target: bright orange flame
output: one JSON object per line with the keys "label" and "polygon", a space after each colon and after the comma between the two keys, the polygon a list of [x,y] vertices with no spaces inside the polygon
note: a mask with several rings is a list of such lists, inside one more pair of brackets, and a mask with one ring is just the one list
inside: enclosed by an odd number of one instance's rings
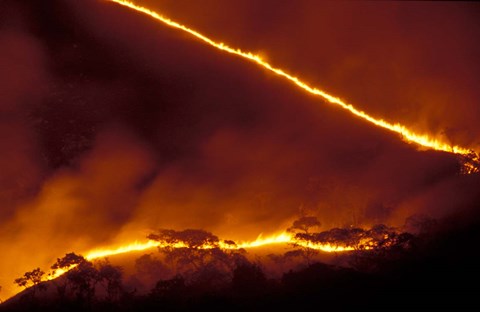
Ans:
{"label": "bright orange flame", "polygon": [[220,50],[243,58],[253,62],[274,73],[288,80],[308,93],[321,97],[330,103],[335,104],[355,115],[375,125],[400,134],[405,141],[409,142],[413,142],[422,146],[436,150],[465,155],[471,153],[471,150],[459,146],[446,143],[425,134],[418,134],[410,130],[405,126],[399,123],[391,123],[382,119],[375,118],[336,97],[329,94],[319,89],[312,87],[298,78],[290,75],[281,69],[274,67],[259,56],[252,53],[232,48],[221,42],[216,42],[200,33],[159,14],[145,7],[139,6],[130,1],[120,0],[108,0],[145,14],[169,26],[183,31],[188,33],[207,44]]}
{"label": "bright orange flame", "polygon": [[[330,252],[345,251],[354,250],[354,248],[345,246],[339,246],[328,244],[316,244],[298,241],[294,239],[292,235],[286,232],[281,232],[283,233],[273,235],[265,238],[259,235],[256,240],[249,242],[242,242],[237,245],[237,248],[242,248],[247,249],[251,248],[260,247],[273,244],[294,244],[326,252]],[[220,245],[220,246],[227,249],[229,247]]]}
{"label": "bright orange flame", "polygon": [[[303,241],[295,240],[292,234],[285,232],[284,232],[266,237],[259,235],[256,240],[248,242],[241,242],[238,244],[230,244],[224,241],[219,241],[219,247],[222,249],[227,249],[231,250],[236,249],[250,249],[275,244],[290,244],[309,248],[326,252],[336,252],[351,251],[355,249],[353,246],[347,246],[328,244],[319,244]],[[133,252],[146,250],[157,247],[183,248],[188,246],[182,242],[178,242],[174,244],[168,244],[150,240],[146,242],[139,242],[137,241],[111,249],[95,249],[87,253],[85,257],[89,261],[110,256]],[[47,281],[53,280],[61,276],[67,272],[75,268],[78,264],[74,264],[67,268],[53,270],[48,274],[44,280]],[[205,249],[209,249],[213,248],[212,244],[199,247]],[[371,249],[367,247],[366,249]]]}
{"label": "bright orange flame", "polygon": [[[418,134],[410,130],[405,126],[399,123],[392,123],[381,119],[375,118],[362,111],[357,109],[352,105],[344,102],[340,99],[310,85],[263,60],[261,57],[250,52],[245,52],[240,49],[232,48],[221,42],[216,42],[198,32],[159,14],[145,7],[139,6],[130,1],[118,0],[107,0],[145,14],[169,26],[183,31],[188,33],[207,44],[220,50],[243,58],[255,63],[283,78],[291,82],[308,93],[318,96],[331,103],[337,105],[355,115],[375,125],[391,131],[400,134],[405,141],[415,143],[424,147],[446,152],[465,155],[473,155],[472,162],[465,165],[469,172],[478,172],[477,164],[480,160],[479,156],[471,150],[457,145],[451,145],[425,134]],[[328,244],[317,244],[295,241],[291,235],[285,232],[279,234],[264,238],[260,235],[255,241],[241,243],[236,245],[232,245],[221,242],[219,248],[226,249],[233,249],[242,248],[246,249],[264,246],[274,244],[294,244],[326,252],[332,252],[351,251],[355,249],[353,246],[344,246]],[[109,256],[150,249],[154,247],[162,247],[161,243],[153,241],[149,241],[142,243],[138,241],[112,249],[97,249],[88,253],[85,258],[88,260],[93,260]],[[76,266],[76,264],[66,269],[58,269],[48,275],[47,280],[52,280],[62,275]],[[187,247],[181,243],[164,247],[172,247],[176,248]],[[210,245],[203,248],[212,248]]]}
{"label": "bright orange flame", "polygon": [[[290,234],[286,232],[280,232],[282,233],[272,235],[267,237],[260,235],[253,241],[241,242],[237,244],[229,244],[222,241],[218,242],[221,249],[248,249],[275,244],[294,244],[326,252],[350,251],[355,249],[349,246],[345,246],[328,244],[316,244],[298,241]],[[180,242],[168,245],[155,241],[150,240],[142,243],[137,241],[132,243],[120,246],[113,249],[96,249],[88,253],[85,257],[88,260],[92,260],[120,254],[150,249],[156,247],[170,247],[177,248],[188,247],[184,243]],[[199,248],[207,249],[214,248],[210,245],[206,245]]]}
{"label": "bright orange flame", "polygon": [[135,242],[112,249],[97,249],[89,252],[85,257],[88,260],[92,260],[109,256],[137,251],[141,251],[156,247],[160,245],[159,243],[154,241],[150,241],[142,243],[137,241]]}
{"label": "bright orange flame", "polygon": [[[255,241],[240,242],[239,244],[230,244],[223,241],[218,242],[221,249],[250,249],[275,244],[296,244],[296,245],[326,252],[338,252],[355,250],[350,246],[346,246],[327,244],[317,244],[306,242],[296,241],[292,235],[286,232],[283,232],[266,237],[259,235]],[[163,244],[160,242],[150,240],[146,242],[141,242],[137,241],[114,248],[102,249],[94,249],[86,254],[85,259],[90,261],[110,256],[151,249],[155,247],[163,247],[178,248],[189,247],[182,242],[178,242],[174,244]],[[76,264],[64,269],[57,269],[52,271],[47,275],[46,280],[54,280],[77,266]],[[199,248],[208,249],[214,248],[210,245],[206,245]]]}
{"label": "bright orange flame", "polygon": [[[248,249],[275,244],[296,244],[296,245],[326,252],[338,252],[355,250],[350,246],[344,246],[328,244],[317,244],[306,242],[302,242],[295,240],[293,236],[285,231],[281,233],[272,235],[268,237],[258,236],[256,240],[248,242],[242,242],[238,244],[229,244],[224,241],[219,241],[219,247],[222,249]],[[189,247],[181,242],[173,244],[163,244],[160,242],[150,240],[146,242],[141,242],[137,241],[114,248],[104,249],[95,249],[87,253],[86,257],[84,258],[90,261],[97,259],[131,252],[147,250],[156,247],[167,247],[176,248]],[[77,266],[76,264],[64,269],[57,269],[52,271],[47,275],[46,280],[54,280]],[[199,248],[208,249],[214,248],[210,245],[206,245]]]}
{"label": "bright orange flame", "polygon": [[60,268],[53,270],[47,275],[46,280],[48,281],[53,280],[59,277],[67,272],[71,270],[77,266],[77,264],[73,264],[67,268]]}

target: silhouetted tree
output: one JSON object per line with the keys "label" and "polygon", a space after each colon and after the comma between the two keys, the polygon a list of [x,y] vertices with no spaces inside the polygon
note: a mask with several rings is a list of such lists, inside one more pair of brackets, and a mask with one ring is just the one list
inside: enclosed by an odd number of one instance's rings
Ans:
{"label": "silhouetted tree", "polygon": [[310,265],[313,259],[313,257],[319,253],[319,251],[305,244],[310,242],[311,241],[304,240],[304,236],[300,236],[295,236],[295,237],[296,242],[291,245],[296,249],[289,251],[287,251],[283,256],[286,261],[294,261],[293,259],[297,258],[301,258],[308,265]]}
{"label": "silhouetted tree", "polygon": [[[154,234],[149,235],[148,238],[155,241],[160,242],[159,251],[164,254],[167,262],[172,264],[175,271],[179,272],[191,270],[197,270],[209,263],[214,262],[232,267],[230,261],[235,261],[245,251],[231,249],[227,252],[221,249],[218,237],[209,232],[201,230],[195,230],[189,229],[183,231],[165,230],[161,230]],[[234,241],[227,241],[227,245],[234,245]]]}
{"label": "silhouetted tree", "polygon": [[97,262],[96,264],[98,267],[98,274],[97,278],[100,283],[106,291],[106,299],[109,301],[113,301],[118,300],[123,291],[122,280],[122,271],[121,267],[111,265],[107,259]]}
{"label": "silhouetted tree", "polygon": [[325,231],[312,235],[312,240],[317,243],[322,244],[328,244],[333,246],[348,247],[352,247],[355,249],[362,248],[361,243],[365,236],[365,230],[358,228],[335,228]]}
{"label": "silhouetted tree", "polygon": [[395,228],[386,226],[382,224],[378,224],[365,231],[361,248],[357,248],[351,255],[349,263],[356,269],[360,271],[373,271],[378,270],[388,262],[394,261],[399,258],[404,257],[406,253],[410,251],[412,247],[415,243],[416,237],[410,233],[404,232],[400,232]]}
{"label": "silhouetted tree", "polygon": [[293,233],[297,233],[301,232],[307,234],[308,234],[311,228],[318,227],[322,224],[320,222],[316,217],[312,216],[303,216],[293,222],[292,226],[287,229],[288,232]]}
{"label": "silhouetted tree", "polygon": [[188,229],[183,231],[165,230],[161,230],[156,233],[149,235],[148,238],[159,242],[159,252],[164,255],[166,263],[170,264],[172,271],[183,276],[189,284],[191,286],[195,285],[197,290],[214,289],[220,288],[230,282],[233,275],[233,271],[239,264],[248,262],[245,256],[245,250],[237,248],[235,242],[229,240],[221,242],[218,237],[209,232],[201,230]]}
{"label": "silhouetted tree", "polygon": [[189,229],[182,231],[160,229],[156,234],[150,234],[146,238],[160,242],[159,251],[165,255],[167,262],[171,263],[175,271],[184,271],[190,269],[199,269],[205,262],[210,254],[212,249],[219,249],[219,239],[211,233],[201,230],[195,230]]}
{"label": "silhouetted tree", "polygon": [[69,289],[72,295],[75,295],[77,299],[82,301],[87,304],[90,304],[96,293],[96,285],[101,282],[106,291],[106,295],[107,299],[113,299],[121,283],[121,271],[118,267],[114,267],[109,264],[107,260],[98,262],[99,269],[97,269],[93,263],[87,260],[83,256],[73,253],[67,253],[64,257],[58,258],[56,262],[52,267],[52,276],[56,276],[59,272],[64,274],[60,277],[53,280],[57,288],[57,292],[62,300],[66,298]]}
{"label": "silhouetted tree", "polygon": [[70,281],[67,277],[55,278],[61,273],[66,272],[83,262],[86,261],[83,257],[74,253],[67,253],[63,258],[57,258],[57,261],[51,266],[52,272],[49,274],[52,280],[56,287],[58,295],[61,299],[65,298],[68,286]]}
{"label": "silhouetted tree", "polygon": [[95,294],[95,289],[96,285],[101,279],[98,271],[91,262],[85,260],[82,261],[76,266],[68,271],[65,275],[71,286],[72,291],[76,295],[77,299],[81,300],[88,304],[94,298]]}
{"label": "silhouetted tree", "polygon": [[314,256],[318,254],[318,250],[315,249],[308,246],[312,242],[310,231],[312,228],[319,227],[321,224],[317,218],[313,216],[303,216],[293,222],[292,226],[287,229],[287,232],[294,233],[294,240],[293,247],[300,251],[299,252],[293,253],[286,253],[286,256],[289,257],[293,255],[301,255],[305,260],[308,265]]}
{"label": "silhouetted tree", "polygon": [[153,287],[154,283],[160,279],[165,279],[172,275],[172,271],[159,259],[158,259],[151,254],[145,254],[135,260],[135,265],[136,275],[138,276],[140,283],[138,286],[142,287],[146,287],[150,288]]}
{"label": "silhouetted tree", "polygon": [[195,229],[189,229],[181,231],[170,230],[166,229],[161,229],[156,233],[148,235],[147,238],[157,241],[164,244],[168,246],[174,246],[177,244],[183,244],[185,247],[194,249],[205,248],[218,248],[219,244],[219,240],[218,237],[209,232],[203,230]]}
{"label": "silhouetted tree", "polygon": [[35,296],[37,289],[39,290],[43,290],[43,291],[47,289],[47,285],[43,283],[43,277],[46,273],[39,268],[34,269],[34,270],[27,272],[21,277],[14,280],[14,283],[21,287],[25,287],[25,289],[30,288],[31,290],[32,297],[36,297]]}

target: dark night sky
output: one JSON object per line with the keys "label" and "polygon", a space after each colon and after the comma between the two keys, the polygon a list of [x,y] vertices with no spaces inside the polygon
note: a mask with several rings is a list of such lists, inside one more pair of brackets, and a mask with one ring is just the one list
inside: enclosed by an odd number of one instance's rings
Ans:
{"label": "dark night sky", "polygon": [[[9,257],[0,258],[0,283],[7,293],[10,280],[31,267],[48,264],[67,251],[86,251],[95,246],[140,239],[152,228],[202,228],[233,239],[254,239],[260,232],[271,233],[284,229],[301,210],[317,215],[325,227],[382,222],[400,225],[406,216],[419,212],[438,217],[478,204],[478,177],[459,176],[457,159],[451,154],[422,150],[401,140],[397,135],[381,130],[320,99],[307,94],[253,64],[214,49],[142,15],[105,1],[47,1],[4,1],[0,3],[0,200],[0,246]],[[479,63],[480,47],[479,7],[478,3],[266,1],[148,1],[138,1],[217,40],[259,54],[271,63],[352,104],[370,114],[478,151],[480,147]]]}

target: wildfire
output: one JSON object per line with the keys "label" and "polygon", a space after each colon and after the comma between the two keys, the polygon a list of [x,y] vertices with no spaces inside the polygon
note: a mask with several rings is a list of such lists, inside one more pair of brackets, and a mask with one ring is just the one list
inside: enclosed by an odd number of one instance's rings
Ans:
{"label": "wildfire", "polygon": [[256,240],[249,242],[242,242],[237,245],[238,248],[242,248],[247,249],[251,248],[260,247],[273,244],[294,244],[313,249],[320,250],[326,252],[349,251],[355,248],[351,247],[337,245],[327,244],[315,244],[297,241],[291,234],[286,232],[281,232],[283,233],[273,235],[265,238],[259,235]]}
{"label": "wildfire", "polygon": [[[224,240],[220,240],[217,247],[207,243],[196,248],[203,249],[207,249],[218,248],[226,250],[235,250],[256,248],[269,245],[278,244],[289,244],[293,246],[299,246],[330,253],[333,252],[342,252],[356,250],[353,246],[343,245],[342,241],[337,244],[321,244],[296,240],[292,234],[284,231],[280,233],[265,237],[261,234],[253,241],[245,241],[237,244],[232,241]],[[164,248],[190,248],[188,245],[181,241],[173,243],[168,243],[151,240],[144,242],[135,241],[115,248],[101,249],[94,249],[86,254],[85,259],[89,261],[116,255],[151,249],[155,247]],[[46,276],[44,281],[49,281],[54,280],[69,271],[75,268],[79,264],[73,264],[68,267],[52,269]]]}
{"label": "wildfire", "polygon": [[[350,246],[335,245],[329,244],[315,244],[296,241],[292,235],[286,232],[281,232],[281,233],[266,237],[259,235],[256,240],[252,241],[241,242],[237,244],[231,244],[224,241],[220,241],[219,246],[222,249],[250,249],[275,244],[294,244],[326,252],[337,252],[354,250],[354,248]],[[156,247],[165,248],[182,248],[187,246],[184,243],[180,242],[173,244],[162,244],[159,242],[151,240],[145,242],[140,242],[136,241],[132,243],[127,244],[111,249],[96,249],[87,253],[85,257],[89,261],[110,256],[149,249]],[[202,249],[211,249],[212,245],[206,245],[199,247]]]}
{"label": "wildfire", "polygon": [[71,265],[70,267],[63,269],[64,268],[59,268],[52,271],[48,274],[46,280],[51,281],[49,280],[54,280],[69,271],[75,268],[78,265],[74,264],[76,265]]}
{"label": "wildfire", "polygon": [[[256,240],[237,243],[230,240],[219,240],[215,237],[214,241],[207,240],[201,245],[191,245],[188,240],[176,239],[172,240],[168,239],[161,239],[157,240],[155,236],[144,242],[137,241],[114,248],[106,249],[95,249],[87,253],[84,259],[91,261],[101,258],[127,253],[146,250],[156,247],[161,248],[171,248],[208,249],[218,248],[224,250],[235,250],[256,248],[269,245],[280,244],[286,244],[292,246],[292,248],[304,248],[321,251],[329,253],[336,252],[344,252],[358,250],[370,250],[380,246],[374,244],[373,237],[363,235],[360,240],[354,242],[338,235],[338,239],[321,242],[321,240],[315,240],[303,239],[296,234],[285,231],[266,237],[259,235]],[[52,266],[52,269],[41,281],[51,281],[63,275],[81,264],[77,262],[69,265],[70,266],[56,265]],[[83,257],[70,253],[74,260],[83,259]],[[346,230],[358,233],[362,229],[358,229]],[[384,239],[388,239],[389,234],[384,233]],[[390,243],[382,247],[388,247]],[[308,235],[307,232],[302,234]]]}
{"label": "wildfire", "polygon": [[[290,75],[283,70],[275,67],[262,59],[261,57],[250,52],[245,52],[240,49],[233,48],[221,42],[217,42],[190,28],[161,15],[160,14],[145,7],[137,5],[132,2],[123,0],[108,0],[116,3],[147,15],[173,28],[181,30],[191,35],[209,45],[222,51],[241,57],[257,64],[281,77],[288,80],[298,87],[311,94],[318,96],[331,103],[337,105],[355,115],[377,126],[394,132],[400,134],[405,141],[412,143],[412,142],[424,147],[446,152],[464,155],[470,154],[473,152],[466,148],[446,143],[425,134],[419,134],[410,130],[405,126],[399,123],[393,123],[380,119],[372,117],[365,112],[357,109],[352,105],[344,102],[339,98],[331,95],[326,92],[311,86],[298,78]],[[475,153],[477,161],[479,158]],[[478,167],[477,163],[474,167]]]}
{"label": "wildfire", "polygon": [[118,247],[114,249],[97,249],[89,252],[85,257],[88,260],[92,260],[109,256],[137,251],[141,251],[149,249],[155,247],[159,246],[159,243],[154,241],[149,240],[149,241],[143,243],[136,241],[132,243]]}
{"label": "wildfire", "polygon": [[[219,249],[232,250],[257,248],[263,246],[275,244],[287,244],[305,247],[326,252],[338,252],[355,250],[353,246],[347,246],[328,244],[317,244],[309,242],[304,242],[296,240],[290,233],[282,232],[265,238],[260,234],[255,241],[240,242],[238,245],[232,241],[220,241],[218,245]],[[85,257],[86,260],[90,261],[111,256],[133,252],[147,250],[155,247],[164,248],[189,248],[185,243],[181,241],[169,244],[153,240],[149,240],[145,242],[136,241],[115,248],[103,249],[95,249],[87,253]],[[69,271],[75,268],[78,264],[74,264],[66,268],[57,268],[50,271],[46,276],[44,280],[49,281],[54,280]],[[201,249],[210,249],[214,248],[212,245],[206,244],[197,248]]]}

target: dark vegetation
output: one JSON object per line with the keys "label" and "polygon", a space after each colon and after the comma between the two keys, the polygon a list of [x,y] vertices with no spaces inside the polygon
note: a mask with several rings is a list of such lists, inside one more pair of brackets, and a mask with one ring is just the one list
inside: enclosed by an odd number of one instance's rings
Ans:
{"label": "dark vegetation", "polygon": [[[295,269],[286,270],[278,280],[268,277],[261,262],[249,259],[245,250],[236,248],[233,241],[220,241],[214,234],[201,230],[159,230],[148,237],[167,246],[158,248],[159,253],[145,254],[135,261],[136,274],[129,279],[123,278],[122,268],[111,264],[106,260],[91,262],[73,253],[66,254],[51,267],[53,271],[71,269],[59,278],[44,283],[45,273],[37,268],[14,281],[27,288],[23,293],[0,306],[0,311],[172,311],[209,310],[242,311],[310,309],[332,311],[343,311],[371,309],[406,310],[474,310],[479,307],[476,299],[478,292],[478,258],[474,256],[480,230],[479,224],[475,220],[466,225],[464,220],[452,217],[441,224],[424,217],[416,216],[408,219],[403,229],[394,229],[380,224],[367,230],[359,228],[345,228],[319,232],[312,231],[320,225],[314,217],[303,217],[296,221],[289,230],[297,239],[294,249],[282,255],[269,255],[278,262],[296,261]],[[316,251],[305,246],[305,242],[338,243],[356,247],[350,253],[337,254],[337,264],[317,262]],[[228,250],[220,246],[232,246]]]}

